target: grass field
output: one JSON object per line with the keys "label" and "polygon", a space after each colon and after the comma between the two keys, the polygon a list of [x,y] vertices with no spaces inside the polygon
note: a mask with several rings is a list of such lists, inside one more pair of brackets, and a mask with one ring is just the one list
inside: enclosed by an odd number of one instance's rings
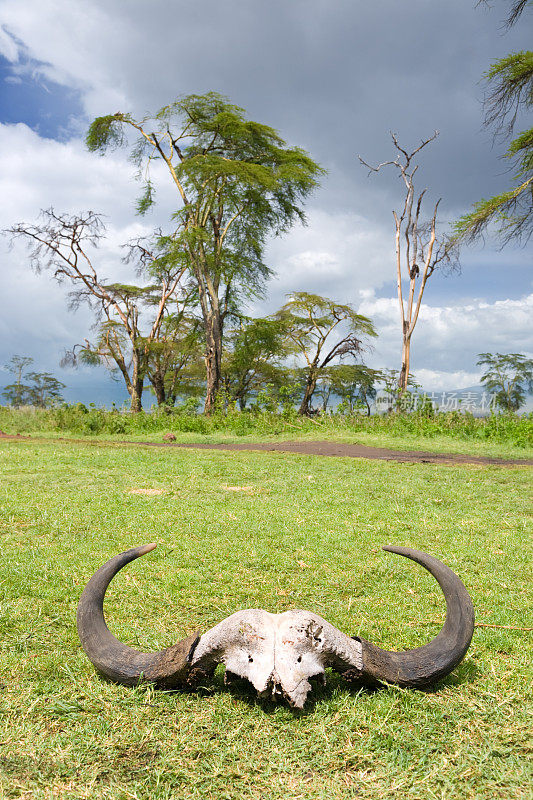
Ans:
{"label": "grass field", "polygon": [[[103,798],[107,800],[191,798],[308,800],[346,798],[433,800],[448,798],[531,798],[527,759],[531,680],[531,556],[527,498],[530,468],[416,465],[271,453],[155,449],[46,441],[0,441],[0,685],[0,796],[8,798]],[[81,650],[74,625],[78,595],[92,572],[113,554],[150,540],[161,543],[157,550],[126,568],[110,586],[105,610],[111,629],[126,643],[149,650],[162,648],[198,628],[205,630],[233,611],[252,606],[279,612],[297,606],[317,612],[342,629],[394,650],[421,645],[435,635],[445,613],[439,586],[419,566],[379,549],[386,543],[417,547],[442,558],[462,577],[473,598],[479,625],[464,663],[433,691],[424,692],[390,687],[356,692],[332,674],[326,688],[317,688],[303,713],[256,699],[245,685],[227,689],[220,670],[211,684],[187,694],[121,687],[100,680]]]}
{"label": "grass field", "polygon": [[430,415],[414,413],[366,416],[337,414],[306,418],[295,414],[233,412],[207,417],[201,414],[186,414],[176,410],[168,414],[158,410],[133,414],[94,408],[89,410],[79,405],[59,406],[48,409],[0,407],[0,430],[8,433],[53,438],[83,438],[102,441],[162,441],[165,433],[174,433],[178,442],[256,442],[290,440],[325,440],[409,450],[414,449],[508,458],[533,458],[533,415],[525,416],[496,414],[485,418],[475,418],[471,414],[454,412]]}

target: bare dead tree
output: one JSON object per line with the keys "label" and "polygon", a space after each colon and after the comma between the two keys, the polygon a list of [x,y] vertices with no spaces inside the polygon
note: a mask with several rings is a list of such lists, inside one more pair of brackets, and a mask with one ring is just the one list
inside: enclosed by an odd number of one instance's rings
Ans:
{"label": "bare dead tree", "polygon": [[[158,253],[150,251],[146,243],[134,242],[127,246],[125,261],[136,260],[138,274],[149,273],[154,281],[148,286],[138,286],[107,282],[98,276],[90,251],[95,251],[106,231],[100,215],[90,211],[76,215],[58,214],[51,208],[42,212],[38,224],[19,223],[6,231],[13,240],[22,239],[28,244],[31,267],[37,272],[51,270],[56,281],[69,281],[74,287],[69,296],[71,309],[75,309],[85,302],[97,313],[99,336],[95,346],[86,339],[84,345],[74,347],[64,360],[75,364],[80,350],[83,359],[90,363],[114,364],[123,376],[131,401],[131,410],[136,413],[142,409],[141,399],[151,346],[158,336],[171,298],[176,294],[185,269],[178,259],[158,258]],[[150,310],[146,333],[142,333],[143,313]]]}
{"label": "bare dead tree", "polygon": [[410,357],[411,341],[418,318],[426,284],[437,268],[446,267],[450,269],[458,266],[457,255],[457,246],[447,237],[437,237],[437,216],[440,199],[435,203],[430,219],[422,219],[422,206],[427,189],[423,189],[417,196],[415,189],[414,180],[418,167],[414,162],[416,156],[439,135],[437,130],[433,135],[421,142],[419,146],[410,152],[399,145],[397,134],[391,133],[392,140],[398,152],[395,160],[380,163],[376,166],[370,165],[359,156],[360,162],[372,172],[378,172],[384,167],[391,166],[397,170],[405,185],[405,197],[401,211],[394,211],[397,289],[402,333],[402,363],[398,384],[401,392],[406,391],[410,370]]}

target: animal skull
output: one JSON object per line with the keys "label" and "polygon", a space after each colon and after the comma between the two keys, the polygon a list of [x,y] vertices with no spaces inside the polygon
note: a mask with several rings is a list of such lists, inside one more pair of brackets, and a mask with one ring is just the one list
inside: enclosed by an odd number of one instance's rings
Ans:
{"label": "animal skull", "polygon": [[424,686],[449,674],[465,655],[473,635],[474,613],[471,598],[457,575],[440,561],[420,551],[390,546],[383,549],[403,555],[419,563],[431,572],[443,590],[447,607],[446,619],[443,629],[431,643],[413,650],[400,652],[385,651],[358,637],[352,638],[315,613],[294,609],[277,615],[257,608],[240,611],[223,620],[203,635],[193,635],[158,653],[142,653],[119,642],[108,629],[103,614],[103,600],[110,581],[124,565],[153,549],[156,544],[131,549],[112,558],[93,575],[80,598],[77,621],[82,647],[98,671],[115,681],[130,685],[146,680],[166,689],[193,684],[213,672],[219,662],[225,665],[227,678],[238,676],[249,681],[261,697],[284,698],[294,707],[302,709],[311,686],[309,679],[318,677],[325,681],[325,667],[332,668],[350,680],[386,681],[404,686]]}
{"label": "animal skull", "polygon": [[191,661],[192,665],[203,665],[212,666],[220,662],[225,664],[227,674],[247,679],[254,687],[261,697],[285,698],[293,707],[302,708],[311,687],[308,678],[319,677],[324,680],[325,667],[335,664],[345,671],[351,667],[362,668],[362,648],[360,643],[348,637],[318,615],[302,610],[292,610],[279,614],[273,614],[258,608],[235,613],[217,625],[200,639]]}

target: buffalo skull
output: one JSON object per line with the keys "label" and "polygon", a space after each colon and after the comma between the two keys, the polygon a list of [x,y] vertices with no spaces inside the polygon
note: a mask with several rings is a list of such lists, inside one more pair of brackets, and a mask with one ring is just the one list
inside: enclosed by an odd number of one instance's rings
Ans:
{"label": "buffalo skull", "polygon": [[191,686],[213,673],[219,662],[225,665],[227,678],[235,675],[248,680],[262,697],[285,698],[293,707],[302,708],[311,687],[309,678],[324,678],[326,666],[332,668],[349,680],[392,683],[407,687],[419,687],[431,684],[449,674],[463,658],[470,644],[474,627],[474,608],[468,592],[456,574],[436,558],[414,549],[388,546],[385,550],[408,557],[426,568],[439,583],[446,601],[446,618],[442,630],[430,643],[418,648],[400,652],[386,651],[358,637],[350,637],[316,614],[301,610],[291,610],[277,615],[258,609],[242,610],[228,617],[203,634],[196,633],[157,653],[140,652],[119,642],[108,629],[103,614],[103,601],[109,582],[123,566],[154,549],[155,543],[128,550],[112,558],[95,573],[86,586],[78,604],[77,627],[83,649],[99,673],[119,683],[133,685],[144,680],[164,689]]}

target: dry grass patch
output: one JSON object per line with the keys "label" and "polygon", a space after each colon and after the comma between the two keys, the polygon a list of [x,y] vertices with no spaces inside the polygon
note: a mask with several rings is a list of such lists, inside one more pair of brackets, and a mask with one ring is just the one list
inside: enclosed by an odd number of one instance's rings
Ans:
{"label": "dry grass patch", "polygon": [[145,495],[149,496],[162,495],[166,493],[166,490],[162,489],[152,488],[133,488],[128,490],[128,494],[141,495]]}

